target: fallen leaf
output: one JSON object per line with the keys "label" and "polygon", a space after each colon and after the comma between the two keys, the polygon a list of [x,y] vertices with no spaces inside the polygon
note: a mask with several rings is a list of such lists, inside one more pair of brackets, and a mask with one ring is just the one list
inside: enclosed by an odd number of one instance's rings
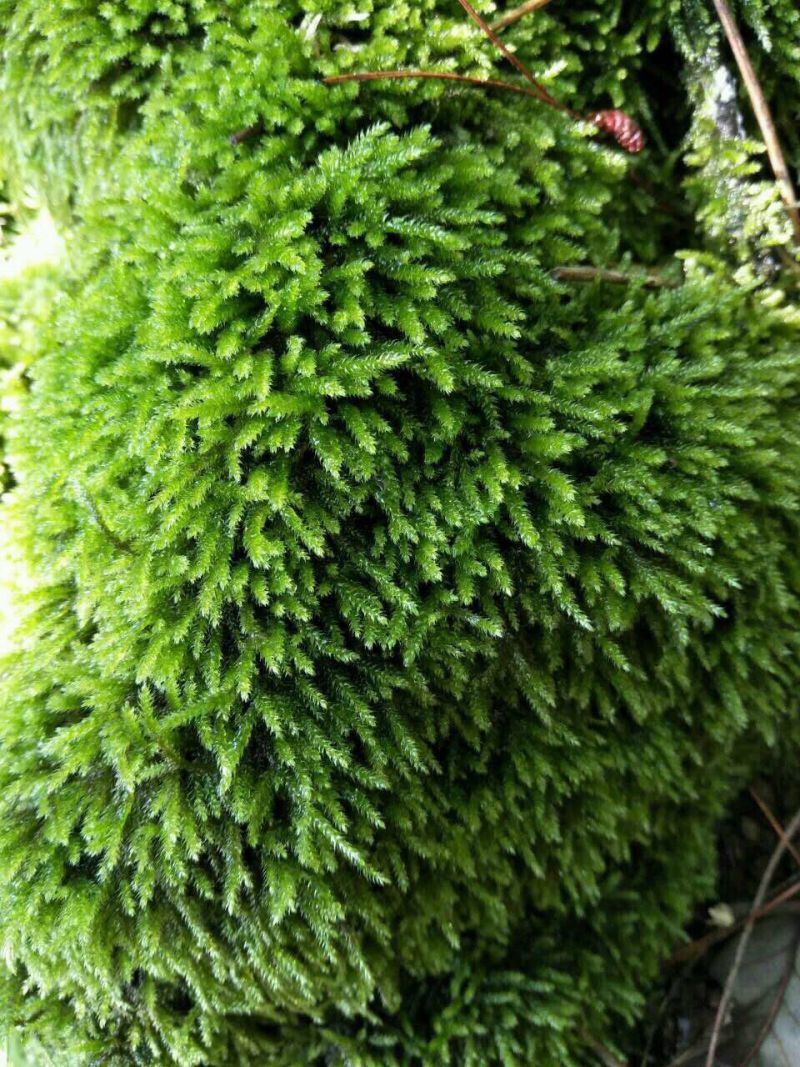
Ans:
{"label": "fallen leaf", "polygon": [[[800,922],[796,916],[778,916],[759,921],[754,929],[733,989],[733,1009],[730,1023],[723,1032],[718,1062],[724,1061],[739,1066],[746,1062],[756,1067],[799,1067],[800,1059]],[[717,956],[711,967],[712,974],[723,986],[731,969],[739,938],[733,938]]]}

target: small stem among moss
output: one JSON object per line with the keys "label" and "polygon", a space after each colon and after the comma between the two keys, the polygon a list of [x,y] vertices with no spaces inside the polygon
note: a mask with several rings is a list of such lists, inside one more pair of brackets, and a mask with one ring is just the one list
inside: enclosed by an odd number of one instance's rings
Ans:
{"label": "small stem among moss", "polygon": [[230,143],[234,146],[258,137],[264,132],[262,124],[260,122],[241,130],[230,136]]}
{"label": "small stem among moss", "polygon": [[108,525],[98,508],[90,492],[75,480],[73,483],[78,494],[98,527],[106,537],[118,550],[128,554],[134,554],[133,547],[116,534]]}
{"label": "small stem among moss", "polygon": [[498,32],[522,18],[526,15],[547,5],[551,0],[528,0],[528,2],[522,4],[518,7],[508,12],[490,24],[491,29]]}
{"label": "small stem among moss", "polygon": [[559,110],[565,112],[575,118],[580,116],[555,99],[533,76],[526,66],[502,43],[493,30],[475,10],[467,0],[458,0],[461,5],[467,13],[503,55],[534,88],[542,101]]}
{"label": "small stem among moss", "polygon": [[788,840],[785,830],[767,805],[762,799],[754,787],[750,786],[749,792],[777,835],[784,843],[792,855],[796,862],[800,865],[800,853],[793,843]]}
{"label": "small stem among moss", "polygon": [[714,0],[715,7],[749,94],[755,115],[760,127],[777,184],[793,227],[796,241],[800,246],[800,214],[797,207],[797,199],[770,110],[740,32],[726,0]]}
{"label": "small stem among moss", "polygon": [[359,72],[330,76],[323,79],[323,84],[331,85],[344,83],[352,81],[367,81],[387,79],[422,78],[454,81],[484,88],[498,88],[541,100],[541,96],[535,91],[493,79],[481,79],[448,72],[439,72],[419,70],[397,70],[389,71]]}
{"label": "small stem among moss", "polygon": [[679,282],[658,275],[639,273],[628,273],[618,270],[598,268],[590,266],[574,266],[570,267],[560,267],[553,270],[552,275],[556,280],[568,282],[585,282],[602,281],[617,284],[629,284],[643,280],[646,288],[679,288]]}
{"label": "small stem among moss", "polygon": [[[717,944],[727,939],[742,929],[749,915],[729,927],[716,930],[679,948],[672,956],[669,962],[673,965],[702,958],[712,948]],[[775,896],[755,913],[754,918],[759,920],[778,908],[796,913],[800,912],[800,905],[792,899],[800,894],[800,880]]]}

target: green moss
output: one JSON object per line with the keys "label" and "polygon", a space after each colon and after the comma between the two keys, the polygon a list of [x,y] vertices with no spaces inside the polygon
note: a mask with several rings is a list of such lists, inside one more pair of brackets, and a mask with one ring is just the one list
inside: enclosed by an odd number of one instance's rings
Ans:
{"label": "green moss", "polygon": [[[415,81],[324,87],[318,74],[445,62],[462,73],[490,72],[493,54],[451,5],[378,4],[368,19],[342,5],[280,9],[267,2],[169,8],[171,44],[146,61],[162,30],[149,5],[131,10],[121,61],[103,36],[114,24],[90,4],[100,21],[58,64],[60,33],[29,33],[34,5],[15,4],[7,54],[38,57],[63,94],[53,144],[83,144],[72,124],[109,120],[108,97],[80,101],[79,61],[136,112],[113,136],[115,156],[76,184],[71,286],[40,323],[11,453],[19,486],[4,515],[41,578],[32,616],[4,668],[0,750],[0,933],[10,973],[1,990],[7,1018],[73,1063],[284,1064],[582,1064],[589,1034],[609,1042],[628,1022],[695,900],[710,889],[712,832],[730,794],[783,727],[798,679],[798,318],[782,288],[728,264],[696,211],[682,263],[671,255],[677,241],[636,179],[668,178],[675,164],[655,150],[639,169],[590,127],[525,100]],[[638,23],[611,4],[607,22],[576,10],[566,26],[550,12],[513,30],[520,52],[540,69],[563,54],[552,89],[582,108],[600,92],[599,33],[614,27],[633,82],[613,103],[647,99],[646,44],[659,44],[667,12],[657,5]],[[631,255],[656,264],[675,289],[557,282],[553,268],[578,263],[631,268]],[[30,144],[20,144],[19,163],[52,181]],[[231,133],[258,124],[260,135],[232,145]],[[33,89],[24,106],[43,115]]]}
{"label": "green moss", "polygon": [[41,326],[59,299],[67,278],[63,245],[45,213],[28,220],[7,216],[8,225],[3,229],[3,243],[0,249],[0,493],[11,489],[14,482],[6,456],[9,425],[20,406],[26,389],[27,369],[35,357],[41,335]]}

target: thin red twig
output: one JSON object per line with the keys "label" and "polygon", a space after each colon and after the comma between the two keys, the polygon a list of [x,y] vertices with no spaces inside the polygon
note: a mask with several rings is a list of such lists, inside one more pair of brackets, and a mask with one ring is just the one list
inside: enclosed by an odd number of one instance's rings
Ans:
{"label": "thin red twig", "polygon": [[505,46],[490,26],[475,10],[467,0],[457,0],[463,8],[504,56],[526,79],[537,91],[543,101],[575,118],[580,118],[578,114],[556,100],[549,93],[533,76],[526,66]]}
{"label": "thin red twig", "polygon": [[677,964],[701,957],[712,947],[741,930],[751,916],[756,920],[765,916],[781,905],[786,903],[800,893],[800,880],[779,894],[756,912],[750,913],[728,928],[717,930],[691,942],[676,951],[669,960],[670,964]]}
{"label": "thin red twig", "polygon": [[388,79],[419,78],[454,81],[484,88],[498,88],[541,100],[541,96],[534,91],[498,80],[474,78],[449,72],[439,72],[419,70],[396,70],[394,71],[383,71],[350,73],[331,76],[322,79],[323,83],[328,85],[344,83],[350,81],[367,81]]}
{"label": "thin red twig", "polygon": [[760,918],[769,913],[779,906],[787,902],[793,897],[800,893],[800,882],[797,882],[778,895],[755,914],[755,918]]}
{"label": "thin red twig", "polygon": [[766,804],[761,798],[753,786],[749,790],[753,798],[759,807],[769,823],[780,839],[784,841],[786,847],[791,853],[796,862],[800,865],[800,853],[793,843],[789,841],[782,826]]}
{"label": "thin red twig", "polygon": [[768,891],[774,873],[786,849],[786,845],[800,828],[800,810],[798,810],[787,827],[785,837],[778,842],[763,875],[744,929],[737,945],[732,968],[728,975],[722,997],[717,1010],[706,1060],[706,1067],[713,1067],[721,1031],[732,999],[733,991],[756,920],[755,915],[761,907]]}
{"label": "thin red twig", "polygon": [[527,68],[499,39],[492,28],[475,10],[467,0],[459,0],[460,4],[492,42],[533,87],[532,91],[494,80],[477,79],[446,72],[396,70],[379,72],[363,72],[330,76],[322,79],[323,83],[329,85],[352,81],[366,81],[393,78],[426,78],[455,81],[479,86],[501,88],[533,97],[578,121],[584,120],[611,134],[622,148],[631,153],[638,153],[645,144],[642,131],[636,122],[619,109],[603,110],[584,116],[556,100],[533,76]]}
{"label": "thin red twig", "polygon": [[518,7],[508,12],[491,23],[491,29],[497,32],[502,30],[508,26],[522,18],[526,15],[547,5],[551,0],[528,0],[528,2],[522,4]]}

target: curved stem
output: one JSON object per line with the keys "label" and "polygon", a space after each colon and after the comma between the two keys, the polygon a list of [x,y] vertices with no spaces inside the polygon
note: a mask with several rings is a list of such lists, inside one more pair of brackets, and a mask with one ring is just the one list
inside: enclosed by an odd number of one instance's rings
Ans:
{"label": "curved stem", "polygon": [[418,78],[453,81],[484,88],[497,88],[506,90],[542,101],[541,95],[535,91],[494,79],[481,79],[448,72],[438,72],[418,70],[405,71],[401,70],[391,71],[359,72],[330,76],[322,79],[323,83],[328,85],[337,84],[353,81],[367,81],[389,79]]}
{"label": "curved stem", "polygon": [[551,0],[527,0],[527,2],[512,10],[500,17],[490,24],[492,30],[498,32],[517,21],[526,15],[545,6]]}
{"label": "curved stem", "polygon": [[574,117],[580,117],[575,113],[552,97],[546,89],[536,80],[528,69],[501,41],[493,30],[470,4],[468,0],[458,0],[463,8],[504,56],[526,79],[536,90],[542,101],[557,109],[565,112]]}

